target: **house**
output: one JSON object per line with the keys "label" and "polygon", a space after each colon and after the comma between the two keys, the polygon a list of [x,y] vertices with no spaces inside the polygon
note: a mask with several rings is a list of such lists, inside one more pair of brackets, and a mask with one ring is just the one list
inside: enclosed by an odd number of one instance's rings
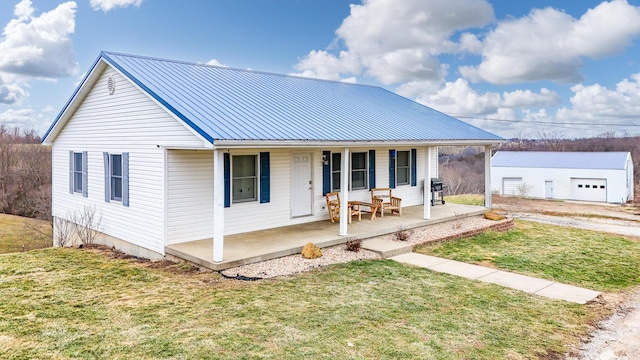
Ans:
{"label": "house", "polygon": [[634,185],[633,164],[630,152],[539,152],[497,151],[493,157],[492,162],[492,189],[502,195],[525,196],[535,198],[561,199],[617,203],[626,203],[634,198]]}
{"label": "house", "polygon": [[[305,78],[108,52],[102,52],[44,136],[43,144],[52,146],[53,168],[52,212],[55,218],[68,218],[69,214],[88,205],[95,207],[102,217],[99,241],[149,259],[164,256],[166,246],[200,239],[213,239],[213,261],[224,260],[224,236],[329,219],[324,194],[331,191],[340,191],[343,207],[348,200],[369,200],[371,187],[392,187],[404,206],[429,204],[429,181],[423,181],[437,175],[437,145],[480,145],[489,148],[503,139],[379,87]],[[348,221],[340,221],[339,235],[348,236]],[[424,206],[424,219],[430,218],[430,206]]]}

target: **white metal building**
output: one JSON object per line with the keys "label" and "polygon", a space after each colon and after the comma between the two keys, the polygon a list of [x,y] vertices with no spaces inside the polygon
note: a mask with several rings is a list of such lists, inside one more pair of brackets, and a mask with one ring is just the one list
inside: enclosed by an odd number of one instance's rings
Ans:
{"label": "white metal building", "polygon": [[634,194],[633,173],[633,164],[630,152],[531,152],[499,151],[492,157],[492,189],[494,193],[510,196],[523,196],[535,198],[560,199],[615,203],[625,203],[633,199]]}

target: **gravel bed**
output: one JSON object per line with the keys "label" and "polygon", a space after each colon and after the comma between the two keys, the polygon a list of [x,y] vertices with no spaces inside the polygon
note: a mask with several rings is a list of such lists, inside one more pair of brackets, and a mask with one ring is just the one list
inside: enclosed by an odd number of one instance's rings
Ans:
{"label": "gravel bed", "polygon": [[[269,278],[294,274],[337,263],[343,263],[356,260],[375,259],[382,258],[377,253],[363,249],[358,252],[347,251],[344,244],[321,249],[324,255],[316,259],[305,259],[299,254],[293,255],[227,269],[222,271],[223,275],[232,277],[239,276],[250,278]],[[497,222],[489,220],[479,217],[463,218],[447,222],[409,230],[410,235],[406,243],[415,245],[438,240],[456,234],[481,228],[485,228]],[[390,241],[395,241],[393,234],[380,237]]]}

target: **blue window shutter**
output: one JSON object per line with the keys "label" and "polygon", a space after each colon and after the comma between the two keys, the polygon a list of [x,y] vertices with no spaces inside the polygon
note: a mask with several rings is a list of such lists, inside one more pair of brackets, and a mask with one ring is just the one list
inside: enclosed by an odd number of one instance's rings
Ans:
{"label": "blue window shutter", "polygon": [[82,192],[84,198],[88,197],[88,152],[83,150],[82,155]]}
{"label": "blue window shutter", "polygon": [[122,155],[122,200],[123,206],[129,207],[129,152],[123,152]]}
{"label": "blue window shutter", "polygon": [[105,194],[105,202],[109,203],[110,201],[110,157],[108,152],[103,152],[104,166],[104,178],[105,182],[104,186]]}
{"label": "blue window shutter", "polygon": [[223,153],[224,187],[224,207],[226,208],[230,207],[231,199],[231,191],[230,164],[230,153]]}
{"label": "blue window shutter", "polygon": [[322,190],[323,188],[323,194],[327,194],[327,193],[331,192],[331,173],[330,169],[331,151],[322,151],[322,157],[323,163],[322,167],[323,183]]}
{"label": "blue window shutter", "polygon": [[395,160],[396,152],[393,148],[392,150],[389,150],[389,187],[391,188],[395,188],[396,186],[395,165]]}
{"label": "blue window shutter", "polygon": [[411,164],[410,163],[411,168],[411,186],[416,186],[417,184],[417,149],[411,149],[411,160],[410,158]]}
{"label": "blue window shutter", "polygon": [[260,203],[270,203],[270,152],[260,152]]}
{"label": "blue window shutter", "polygon": [[376,182],[375,173],[375,150],[369,150],[369,189],[372,189],[376,187],[376,185],[375,180]]}
{"label": "blue window shutter", "polygon": [[71,151],[69,151],[69,193],[72,194],[74,193],[74,153],[71,149]]}

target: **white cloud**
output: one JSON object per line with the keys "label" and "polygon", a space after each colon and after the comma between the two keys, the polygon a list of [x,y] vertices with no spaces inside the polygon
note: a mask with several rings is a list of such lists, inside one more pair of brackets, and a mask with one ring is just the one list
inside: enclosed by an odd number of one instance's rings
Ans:
{"label": "white cloud", "polygon": [[0,77],[0,104],[13,104],[20,103],[22,99],[26,98],[29,94],[17,84],[4,84]]}
{"label": "white cloud", "polygon": [[535,93],[528,89],[526,90],[516,90],[512,92],[506,92],[502,94],[504,99],[502,106],[513,108],[534,107],[543,107],[556,106],[560,104],[562,100],[558,94],[545,88],[541,88],[540,93]]}
{"label": "white cloud", "polygon": [[0,40],[0,71],[10,74],[27,77],[50,78],[73,75],[78,72],[78,63],[73,60],[72,40],[68,36],[75,31],[75,21],[76,3],[72,1],[60,4],[55,9],[35,17],[31,1],[23,0],[15,6],[14,13],[15,17],[4,27],[3,36]]}
{"label": "white cloud", "polygon": [[[457,32],[461,30],[485,25],[493,19],[493,10],[490,4],[483,0],[450,0],[445,2],[438,0],[364,0],[362,5],[350,5],[352,11],[336,31],[337,38],[334,44],[344,44],[345,50],[336,55],[325,51],[312,51],[296,65],[296,69],[302,72],[296,75],[313,76],[336,80],[343,76],[368,75],[385,84],[389,84],[425,80],[440,81],[446,73],[446,65],[441,65],[437,58],[438,54],[459,52],[461,47],[450,39]],[[465,48],[473,48],[473,39],[465,35]]]}
{"label": "white cloud", "polygon": [[221,67],[229,67],[226,65],[222,64],[216,59],[211,59],[205,64],[207,65],[211,65]]}
{"label": "white cloud", "polygon": [[460,72],[464,77],[473,81],[482,80],[497,84],[510,84],[522,82],[548,80],[564,83],[573,83],[583,80],[579,70],[583,65],[583,58],[597,58],[623,51],[626,46],[632,43],[633,38],[640,34],[640,7],[631,6],[626,0],[614,0],[609,2],[603,2],[577,19],[561,11],[552,8],[534,9],[525,17],[500,21],[483,41],[482,62],[477,66],[460,66]]}
{"label": "white cloud", "polygon": [[35,122],[36,115],[34,109],[20,109],[16,110],[12,109],[8,109],[4,113],[0,113],[0,123],[6,126],[15,127],[28,127],[32,126]]}
{"label": "white cloud", "polygon": [[294,67],[301,72],[290,74],[292,75],[333,80],[340,80],[342,74],[356,74],[360,72],[360,65],[356,58],[346,51],[341,51],[338,57],[325,51],[317,51],[313,50]]}
{"label": "white cloud", "polygon": [[130,6],[134,6],[139,7],[143,0],[91,0],[90,3],[91,7],[95,10],[100,10],[104,12],[107,12],[115,8],[125,8]]}
{"label": "white cloud", "polygon": [[580,84],[576,85],[571,88],[574,94],[570,100],[572,106],[569,108],[564,107],[558,110],[556,118],[561,121],[594,121],[595,124],[605,124],[612,121],[618,123],[627,121],[631,124],[637,125],[638,114],[640,114],[640,73],[631,75],[631,79],[625,79],[618,83],[615,89],[608,89],[598,84],[587,86]]}
{"label": "white cloud", "polygon": [[479,93],[471,87],[467,80],[460,78],[455,81],[445,83],[443,87],[435,90],[431,83],[423,83],[428,86],[422,90],[419,84],[406,84],[397,89],[398,93],[405,96],[412,94],[417,101],[447,114],[466,116],[487,116],[491,114],[505,115],[507,109],[535,108],[558,105],[561,101],[560,95],[545,88],[536,93],[530,90],[518,90],[503,93],[491,92]]}

